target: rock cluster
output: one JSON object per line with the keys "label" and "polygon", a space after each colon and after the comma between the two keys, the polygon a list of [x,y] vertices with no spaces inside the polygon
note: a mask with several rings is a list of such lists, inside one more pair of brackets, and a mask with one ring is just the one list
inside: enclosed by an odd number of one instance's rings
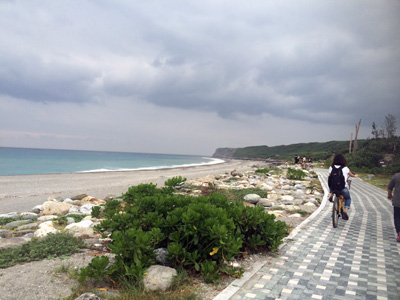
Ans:
{"label": "rock cluster", "polygon": [[[85,195],[79,195],[74,197],[65,199],[57,198],[50,198],[41,205],[34,207],[31,212],[24,212],[20,213],[14,212],[0,215],[0,218],[17,218],[21,220],[6,223],[3,227],[5,229],[0,229],[0,248],[5,248],[19,245],[29,241],[34,237],[40,238],[46,236],[51,233],[57,233],[62,229],[53,221],[62,216],[66,216],[66,226],[62,230],[76,237],[84,239],[89,249],[102,250],[103,246],[99,234],[94,234],[93,227],[100,221],[90,216],[92,208],[97,205],[105,204],[107,200],[99,199]],[[69,217],[74,214],[86,216],[79,222],[75,222],[75,218]]]}
{"label": "rock cluster", "polygon": [[246,195],[243,200],[245,204],[250,206],[259,205],[264,207],[266,212],[275,215],[277,219],[285,221],[289,226],[298,224],[298,221],[292,223],[291,218],[304,218],[317,209],[321,202],[323,197],[323,192],[319,182],[317,174],[312,170],[302,169],[306,176],[303,180],[292,180],[288,178],[287,171],[287,167],[283,165],[273,169],[266,173],[260,173],[253,171],[242,173],[236,172],[235,170],[229,173],[188,181],[185,186],[196,186],[200,188],[189,191],[183,191],[186,193],[199,194],[203,193],[201,187],[205,188],[211,186],[215,189],[245,189],[258,188],[267,192],[268,196],[262,199],[259,195],[252,193]]}

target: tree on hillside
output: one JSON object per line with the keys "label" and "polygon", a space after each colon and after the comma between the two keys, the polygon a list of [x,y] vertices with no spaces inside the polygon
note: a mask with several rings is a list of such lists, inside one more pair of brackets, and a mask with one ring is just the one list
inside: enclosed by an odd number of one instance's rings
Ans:
{"label": "tree on hillside", "polygon": [[378,130],[376,125],[374,121],[372,124],[372,129],[371,133],[374,139],[382,138],[386,138],[390,139],[395,137],[396,135],[395,134],[397,129],[396,122],[396,117],[390,113],[385,117],[385,121],[384,126],[383,126]]}
{"label": "tree on hillside", "polygon": [[372,130],[371,132],[374,139],[378,139],[379,137],[379,131],[376,126],[375,122],[373,122],[372,125]]}
{"label": "tree on hillside", "polygon": [[395,135],[397,128],[396,124],[396,120],[395,116],[389,113],[385,118],[385,125],[386,137],[389,139],[395,137]]}

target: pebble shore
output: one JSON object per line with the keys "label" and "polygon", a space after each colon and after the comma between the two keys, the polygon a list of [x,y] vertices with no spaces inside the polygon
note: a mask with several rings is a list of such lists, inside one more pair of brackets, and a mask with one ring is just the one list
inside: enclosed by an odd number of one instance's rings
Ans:
{"label": "pebble shore", "polygon": [[[287,178],[286,165],[265,174],[255,173],[255,169],[268,167],[261,162],[241,162],[233,164],[221,164],[225,166],[214,166],[214,174],[196,178],[192,171],[192,178],[185,183],[178,192],[183,192],[187,194],[198,195],[205,191],[203,187],[212,186],[217,189],[249,189],[255,187],[267,191],[268,195],[265,199],[250,192],[243,199],[244,203],[249,206],[260,205],[265,208],[266,213],[274,214],[278,220],[285,221],[289,227],[294,227],[300,223],[310,214],[317,209],[323,197],[323,193],[318,186],[313,184],[319,180],[312,170],[303,170],[308,176],[302,180],[291,180]],[[57,232],[60,228],[55,228],[53,220],[61,216],[67,216],[67,225],[64,230],[77,237],[83,239],[90,250],[105,251],[105,243],[100,239],[99,235],[93,232],[93,226],[99,222],[90,216],[91,210],[94,206],[100,205],[111,199],[118,198],[118,195],[110,194],[103,199],[83,194],[77,194],[66,198],[59,196],[50,196],[44,203],[37,205],[28,211],[18,212],[11,212],[0,214],[0,218],[13,216],[18,217],[22,220],[8,223],[0,231],[0,248],[19,245],[28,241],[33,237],[41,237],[51,233]],[[75,222],[73,218],[68,218],[68,214],[81,214],[86,216],[81,222]],[[2,275],[8,274],[12,278],[11,274],[17,266],[1,270]],[[15,289],[24,290],[19,280],[15,278],[14,285]],[[165,180],[174,175],[164,176],[157,175],[158,181],[161,177]],[[10,286],[1,282],[6,277],[0,276],[0,286]],[[51,284],[45,288],[53,289]],[[47,291],[46,295],[51,295],[51,291]],[[0,289],[0,294],[7,292]],[[180,176],[184,170],[179,170]],[[40,298],[44,300],[53,298]],[[186,189],[190,186],[190,191]]]}

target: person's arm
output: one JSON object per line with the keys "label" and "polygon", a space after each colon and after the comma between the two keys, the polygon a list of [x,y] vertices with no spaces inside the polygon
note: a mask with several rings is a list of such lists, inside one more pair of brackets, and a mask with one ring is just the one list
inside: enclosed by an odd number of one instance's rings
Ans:
{"label": "person's arm", "polygon": [[359,175],[357,174],[352,173],[349,169],[349,176],[352,177],[359,177]]}
{"label": "person's arm", "polygon": [[389,190],[388,188],[388,194],[387,198],[390,200],[392,200],[393,196],[392,194],[392,190]]}
{"label": "person's arm", "polygon": [[393,196],[392,193],[394,186],[394,175],[391,179],[391,180],[388,186],[388,194],[387,198],[390,200],[392,200]]}

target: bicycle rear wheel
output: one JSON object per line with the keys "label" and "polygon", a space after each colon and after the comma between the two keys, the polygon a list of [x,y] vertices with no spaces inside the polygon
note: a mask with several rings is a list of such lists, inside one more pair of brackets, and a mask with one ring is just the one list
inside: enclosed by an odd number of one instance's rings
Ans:
{"label": "bicycle rear wheel", "polygon": [[336,228],[337,228],[339,216],[339,198],[335,195],[333,195],[333,199],[332,214],[332,219],[333,227]]}

